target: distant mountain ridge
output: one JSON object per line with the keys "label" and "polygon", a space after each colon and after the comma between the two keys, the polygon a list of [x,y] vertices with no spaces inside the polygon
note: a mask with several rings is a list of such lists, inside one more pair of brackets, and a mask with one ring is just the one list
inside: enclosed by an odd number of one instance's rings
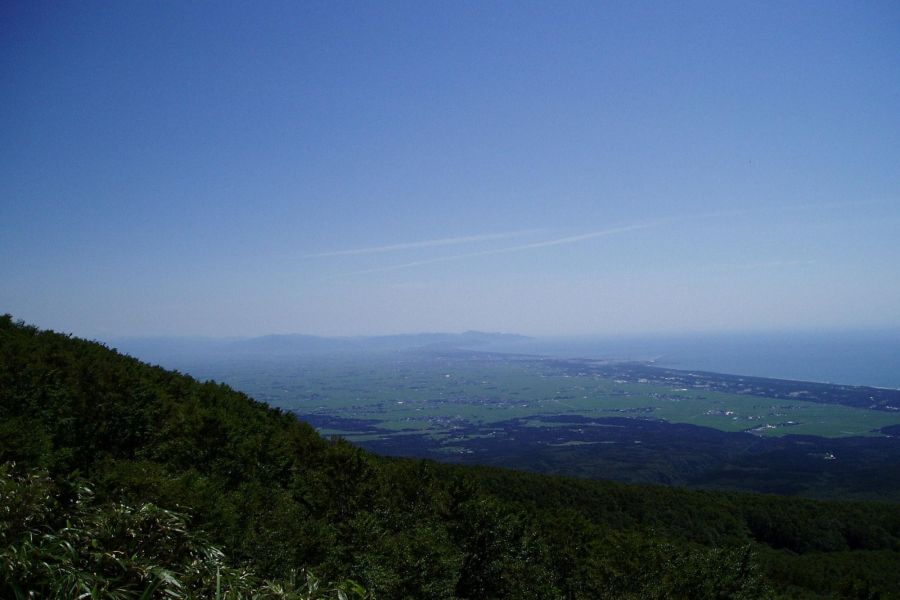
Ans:
{"label": "distant mountain ridge", "polygon": [[501,343],[506,344],[530,340],[528,336],[509,333],[467,331],[462,333],[447,333],[443,332],[370,336],[331,337],[302,334],[275,334],[246,338],[189,338],[167,337],[142,338],[138,337],[113,339],[107,344],[123,352],[149,361],[159,361],[171,357],[180,357],[201,355],[230,356],[280,356],[359,352],[394,351],[429,348],[476,348]]}
{"label": "distant mountain ridge", "polygon": [[327,351],[349,351],[398,350],[436,346],[445,347],[473,347],[486,345],[491,343],[520,341],[530,339],[525,335],[472,331],[462,333],[427,333],[374,336],[325,337],[297,334],[276,334],[236,341],[228,345],[229,349],[235,351],[277,353],[302,353]]}

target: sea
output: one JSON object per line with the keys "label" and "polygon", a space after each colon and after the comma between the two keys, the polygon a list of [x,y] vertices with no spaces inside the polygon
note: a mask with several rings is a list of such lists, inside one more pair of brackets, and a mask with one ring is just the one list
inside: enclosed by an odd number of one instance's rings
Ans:
{"label": "sea", "polygon": [[564,358],[585,358],[618,360],[651,361],[658,366],[687,370],[697,370],[739,375],[900,389],[900,329],[874,331],[685,334],[658,336],[582,336],[533,338],[491,349]]}

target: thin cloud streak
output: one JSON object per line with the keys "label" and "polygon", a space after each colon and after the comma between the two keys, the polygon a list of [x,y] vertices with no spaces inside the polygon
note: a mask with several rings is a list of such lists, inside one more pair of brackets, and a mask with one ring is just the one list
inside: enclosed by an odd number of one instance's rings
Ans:
{"label": "thin cloud streak", "polygon": [[[305,255],[303,258],[314,258],[374,254],[413,249],[454,245],[513,238],[540,233],[540,228],[514,231],[428,240],[364,248],[330,251]],[[802,211],[819,208],[851,207],[884,204],[883,200],[866,200],[862,201],[811,203],[792,204],[766,209],[746,208],[719,210],[663,218],[648,224],[635,225],[618,228],[611,232],[628,231],[668,223],[701,220],[712,218],[737,217],[766,210],[775,213],[786,211]],[[607,235],[607,230],[570,237],[524,245],[506,249],[486,251],[486,254],[492,254],[575,242],[594,237],[598,234]],[[407,264],[413,265],[455,260],[457,256],[451,256]],[[485,255],[481,253],[472,253],[458,256],[464,257]],[[389,271],[395,267],[386,267]]]}
{"label": "thin cloud streak", "polygon": [[[605,236],[687,222],[719,218],[738,217],[759,212],[763,209],[745,208],[713,211],[666,217],[654,221],[612,228],[543,241],[496,249],[445,256],[334,275],[325,279],[334,279],[366,274],[386,272],[433,264],[528,250],[574,243]],[[472,241],[485,239],[489,236],[472,236],[382,247],[388,249],[400,249],[457,243],[461,244]],[[788,205],[769,210],[773,212],[788,210],[808,210],[819,207],[852,206],[882,203],[879,200],[855,202],[837,202],[817,204],[804,204]],[[776,261],[776,262],[730,267],[734,270],[740,270],[781,266],[792,266],[804,264],[812,264],[816,261]],[[501,235],[511,237],[517,234],[533,233],[540,230],[527,230],[520,232],[511,232],[507,234],[489,234],[492,240]],[[343,254],[365,254],[365,250],[313,255],[320,256]],[[376,251],[380,249],[370,249]]]}
{"label": "thin cloud streak", "polygon": [[539,229],[523,230],[468,236],[428,240],[364,248],[333,251],[305,255],[304,258],[316,258],[340,256],[373,254],[421,248],[455,245],[520,237],[539,232]]}
{"label": "thin cloud streak", "polygon": [[638,230],[646,229],[658,226],[664,221],[656,221],[647,223],[618,227],[561,238],[540,242],[532,243],[505,249],[498,250],[498,252],[507,252],[525,250],[544,247],[574,243],[590,239],[621,233]]}
{"label": "thin cloud streak", "polygon": [[453,255],[418,261],[346,273],[334,277],[343,277],[366,274],[392,271],[438,263],[528,250],[575,243],[586,240],[659,226],[663,221],[652,222],[612,228],[538,242],[490,250]]}

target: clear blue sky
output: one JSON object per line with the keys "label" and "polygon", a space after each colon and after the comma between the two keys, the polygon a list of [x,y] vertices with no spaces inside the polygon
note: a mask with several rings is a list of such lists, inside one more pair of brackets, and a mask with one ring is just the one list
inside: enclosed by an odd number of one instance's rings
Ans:
{"label": "clear blue sky", "polygon": [[900,327],[900,3],[889,2],[351,2],[2,2],[0,20],[0,310],[36,324],[100,338],[123,335],[250,335],[274,332],[354,334],[477,329],[546,334]]}

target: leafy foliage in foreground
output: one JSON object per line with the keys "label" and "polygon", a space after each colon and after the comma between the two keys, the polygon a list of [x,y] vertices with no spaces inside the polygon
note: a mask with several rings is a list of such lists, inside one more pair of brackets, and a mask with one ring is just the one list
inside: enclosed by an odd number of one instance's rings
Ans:
{"label": "leafy foliage in foreground", "polygon": [[248,570],[228,566],[223,553],[202,535],[189,529],[185,515],[146,503],[136,507],[120,503],[99,503],[91,489],[83,484],[64,491],[41,472],[15,474],[15,464],[0,466],[0,583],[0,591],[12,593],[17,600],[34,597],[64,600],[75,598],[101,598],[113,600],[144,600],[157,597],[176,599],[213,598],[224,600],[308,600],[328,597],[365,599],[367,595],[358,583],[346,582],[337,586],[324,586],[310,573],[295,573],[285,582],[264,581]]}
{"label": "leafy foliage in foreground", "polygon": [[299,574],[308,567],[325,581],[355,580],[378,598],[639,598],[890,597],[900,586],[900,516],[894,505],[840,503],[611,484],[376,457],[339,440],[324,441],[310,427],[226,387],[143,364],[97,344],[25,326],[0,317],[0,462],[10,463],[2,478],[2,596],[39,592],[37,597],[160,598],[300,598],[361,592],[350,585],[316,587]]}

